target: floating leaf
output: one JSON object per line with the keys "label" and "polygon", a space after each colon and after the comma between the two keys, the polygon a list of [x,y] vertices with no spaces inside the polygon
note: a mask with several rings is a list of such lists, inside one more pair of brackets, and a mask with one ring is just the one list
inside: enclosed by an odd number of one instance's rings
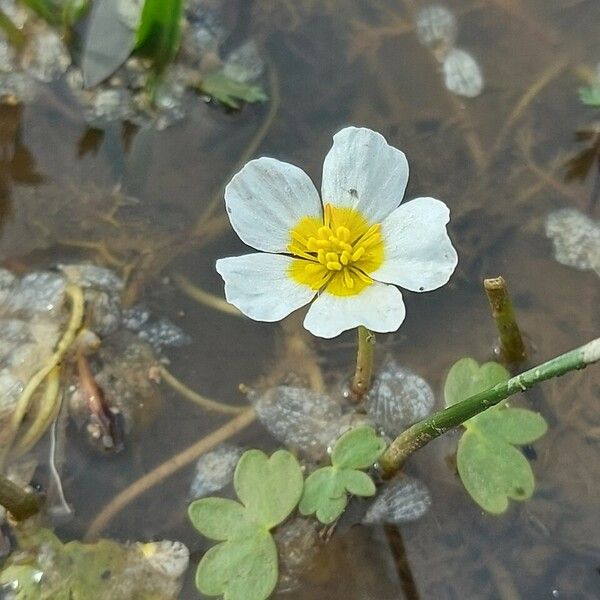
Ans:
{"label": "floating leaf", "polygon": [[385,449],[385,441],[377,436],[371,427],[360,427],[347,432],[338,439],[333,448],[331,456],[332,465],[318,469],[307,478],[299,508],[302,515],[316,514],[319,521],[326,524],[332,523],[341,515],[347,504],[347,494],[352,494],[365,497],[374,496],[376,488],[369,475],[361,471],[373,465]]}
{"label": "floating leaf", "polygon": [[287,518],[296,506],[302,494],[303,478],[299,464],[290,452],[283,450],[277,451],[270,457],[257,450],[251,450],[244,453],[239,461],[234,474],[234,487],[241,502],[222,498],[205,498],[193,502],[188,509],[190,519],[196,528],[205,536],[222,542],[208,551],[199,564],[196,577],[196,585],[200,592],[208,596],[223,595],[228,600],[264,600],[270,595],[276,584],[278,576],[277,551],[270,530]]}
{"label": "floating leaf", "polygon": [[115,72],[129,57],[136,43],[136,34],[119,17],[119,0],[97,0],[94,4],[87,33],[85,38],[82,59],[82,69],[85,86],[92,87],[103,81]]}
{"label": "floating leaf", "polygon": [[[460,477],[468,493],[486,511],[497,515],[507,510],[509,498],[526,501],[532,495],[535,485],[534,477],[529,462],[515,446],[531,443],[543,435],[547,429],[547,424],[541,415],[526,409],[509,407],[504,403],[485,411],[463,423],[466,430],[459,441],[457,456],[457,464]],[[473,358],[463,358],[453,365],[447,377],[444,390],[446,402],[448,406],[481,392],[509,379],[509,373],[498,363],[486,363],[480,366]]]}
{"label": "floating leaf", "polygon": [[227,600],[255,600],[268,598],[275,587],[278,577],[277,550],[272,535],[266,531],[257,530],[254,535],[244,538],[225,542],[210,549],[204,556],[198,568],[196,576],[196,586],[201,593],[210,596],[224,594]]}
{"label": "floating leaf", "polygon": [[235,81],[229,78],[221,71],[217,71],[206,76],[200,81],[199,86],[200,91],[211,97],[212,99],[233,109],[240,109],[240,102],[254,103],[267,101],[268,97],[260,85],[253,85],[243,82]]}
{"label": "floating leaf", "polygon": [[156,72],[161,73],[164,69],[176,56],[181,42],[181,26],[184,0],[145,0],[134,48],[150,58],[151,58]]}
{"label": "floating leaf", "polygon": [[588,106],[596,107],[600,107],[600,85],[595,85],[593,86],[583,87],[579,89],[579,96],[582,103]]}
{"label": "floating leaf", "polygon": [[415,521],[425,514],[431,504],[431,500],[428,489],[420,480],[409,477],[402,477],[384,485],[379,491],[377,497],[368,508],[362,522],[366,524],[398,524]]}

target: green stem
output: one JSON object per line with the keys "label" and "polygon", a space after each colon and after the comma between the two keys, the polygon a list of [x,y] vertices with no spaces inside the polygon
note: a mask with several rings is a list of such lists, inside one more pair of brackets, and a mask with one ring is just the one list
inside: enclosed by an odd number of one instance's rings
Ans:
{"label": "green stem", "polygon": [[516,393],[524,391],[545,380],[560,376],[571,371],[581,369],[600,360],[600,337],[589,343],[524,372],[483,392],[470,397],[430,416],[414,425],[399,435],[386,450],[379,461],[379,466],[384,476],[391,476],[401,468],[408,456],[442,434]]}
{"label": "green stem", "polygon": [[499,334],[502,358],[508,365],[517,365],[526,359],[526,349],[516,319],[506,282],[502,276],[497,277],[484,280],[484,288],[489,301],[492,312]]}
{"label": "green stem", "polygon": [[22,521],[30,517],[39,512],[40,506],[40,499],[36,494],[25,491],[19,486],[4,476],[0,475],[0,504],[5,507],[10,514],[18,521]]}
{"label": "green stem", "polygon": [[4,11],[0,10],[0,28],[6,35],[10,43],[17,48],[21,48],[25,41],[25,37],[22,31],[15,25]]}
{"label": "green stem", "polygon": [[355,373],[352,381],[350,397],[352,401],[359,402],[369,389],[372,378],[374,357],[375,345],[375,335],[363,326],[358,326],[358,342],[357,359]]}

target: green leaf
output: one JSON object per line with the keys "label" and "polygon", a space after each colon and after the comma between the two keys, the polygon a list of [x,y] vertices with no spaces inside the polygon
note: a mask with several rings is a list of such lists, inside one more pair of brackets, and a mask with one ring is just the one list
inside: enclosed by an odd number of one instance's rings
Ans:
{"label": "green leaf", "polygon": [[267,531],[259,531],[254,535],[244,539],[225,542],[210,549],[204,556],[198,568],[196,575],[196,586],[201,593],[210,596],[223,595],[228,600],[262,600],[268,598],[275,587],[278,577],[277,549],[272,536]]}
{"label": "green leaf", "polygon": [[246,508],[237,502],[229,499],[212,497],[202,499],[192,502],[188,509],[188,514],[192,523],[201,534],[210,539],[222,541],[248,535],[248,530],[256,529],[256,523],[248,521]]}
{"label": "green leaf", "polygon": [[[483,509],[494,514],[503,513],[508,507],[509,499],[525,500],[531,497],[535,486],[534,476],[528,461],[515,446],[534,442],[546,432],[547,424],[542,416],[527,409],[509,407],[505,404],[500,404],[481,413],[463,423],[466,430],[459,441],[457,455],[458,471],[466,490]],[[472,358],[463,358],[453,365],[446,379],[444,391],[446,404],[451,405],[509,379],[509,373],[499,363],[486,363],[480,366]]]}
{"label": "green leaf", "polygon": [[229,78],[221,71],[218,71],[207,75],[202,79],[198,85],[200,91],[206,94],[216,101],[232,109],[240,109],[240,102],[254,103],[267,101],[268,97],[261,86],[244,83],[235,81]]}
{"label": "green leaf", "polygon": [[135,48],[144,55],[152,59],[154,67],[156,73],[161,73],[168,64],[176,57],[181,41],[181,29],[184,0],[145,0],[140,22],[135,41]]}
{"label": "green leaf", "polygon": [[467,398],[482,392],[498,384],[506,381],[510,378],[510,374],[501,364],[494,362],[489,362],[485,363],[480,366],[473,358],[462,358],[455,363],[451,368],[447,376],[444,388],[445,405],[449,406]]}
{"label": "green leaf", "polygon": [[87,13],[91,7],[91,0],[65,0],[62,5],[61,20],[64,27],[72,27],[80,21]]}
{"label": "green leaf", "polygon": [[579,89],[579,96],[582,103],[588,106],[596,107],[600,107],[600,85],[592,85],[594,86],[583,87]]}
{"label": "green leaf", "polygon": [[334,466],[345,468],[360,469],[368,468],[374,464],[385,449],[386,445],[384,440],[377,436],[376,432],[370,427],[359,427],[345,432],[336,442],[331,453],[331,461]]}
{"label": "green leaf", "polygon": [[367,497],[374,495],[376,491],[375,485],[369,475],[359,470],[368,468],[375,463],[385,448],[385,441],[377,436],[371,427],[360,427],[344,433],[335,443],[331,454],[332,465],[315,470],[305,481],[303,496],[300,501],[299,509],[302,515],[316,514],[317,519],[324,524],[332,523],[342,514],[346,507],[349,494]]}
{"label": "green leaf", "polygon": [[85,87],[93,87],[109,77],[128,59],[135,45],[136,35],[134,31],[128,27],[119,14],[119,0],[97,0],[94,4],[84,43],[82,59],[82,69]]}
{"label": "green leaf", "polygon": [[270,458],[258,450],[249,450],[243,454],[238,463],[234,476],[234,487],[238,496],[253,519],[261,525],[269,529],[282,522],[292,511],[297,505],[303,489],[303,477],[298,461],[290,452],[283,450],[276,451]]}
{"label": "green leaf", "polygon": [[299,463],[291,453],[285,450],[276,451],[270,458],[259,450],[249,450],[243,454],[237,465],[234,476],[234,488],[242,503],[221,498],[205,498],[193,502],[188,509],[189,517],[196,528],[207,537],[223,541],[206,553],[199,564],[196,577],[196,585],[200,592],[209,596],[223,595],[226,600],[265,600],[274,589],[278,576],[278,564],[276,546],[269,530],[285,520],[298,504],[303,490],[303,477]]}

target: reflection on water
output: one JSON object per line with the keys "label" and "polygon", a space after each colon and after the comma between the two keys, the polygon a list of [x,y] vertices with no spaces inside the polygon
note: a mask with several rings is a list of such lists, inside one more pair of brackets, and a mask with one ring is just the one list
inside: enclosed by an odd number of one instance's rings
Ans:
{"label": "reflection on water", "polygon": [[[222,17],[232,35],[223,42],[230,50],[249,35],[262,45],[271,65],[270,104],[230,114],[191,97],[187,119],[162,132],[111,125],[93,136],[63,84],[46,87],[25,108],[9,107],[0,110],[0,255],[7,266],[28,270],[86,258],[116,271],[127,280],[126,302],[143,301],[154,314],[170,319],[192,337],[191,345],[166,351],[172,372],[192,388],[231,405],[242,403],[237,384],[257,386],[283,384],[292,370],[318,388],[345,374],[354,357],[351,333],[332,341],[312,340],[300,333],[294,317],[281,326],[257,324],[194,302],[174,285],[174,274],[184,275],[205,290],[221,295],[222,285],[214,270],[214,259],[245,251],[225,221],[220,189],[245,154],[270,155],[302,165],[318,183],[321,158],[330,146],[332,134],[348,123],[372,127],[408,154],[412,169],[408,198],[428,191],[451,206],[451,230],[461,261],[450,286],[419,298],[419,310],[410,310],[414,295],[405,293],[409,318],[396,335],[380,336],[380,358],[389,350],[398,363],[422,376],[438,394],[447,368],[460,356],[488,357],[494,333],[480,285],[482,278],[502,273],[510,283],[522,325],[535,347],[534,361],[545,359],[592,338],[599,325],[597,273],[558,264],[544,230],[547,214],[568,207],[598,220],[594,175],[566,183],[567,163],[581,150],[573,132],[589,126],[599,114],[579,102],[577,90],[591,76],[600,57],[600,4],[591,0],[566,0],[559,5],[541,0],[449,0],[444,3],[457,22],[451,45],[475,58],[481,71],[481,94],[472,98],[457,96],[445,87],[440,55],[420,41],[414,20],[427,3],[414,0],[223,0]],[[410,461],[407,469],[430,489],[432,506],[422,520],[401,526],[401,535],[378,528],[340,527],[307,569],[302,587],[286,597],[363,599],[414,598],[596,598],[600,592],[600,526],[598,519],[600,417],[596,408],[600,390],[597,372],[592,370],[545,384],[523,400],[547,418],[551,429],[531,453],[538,486],[531,502],[514,505],[501,517],[484,516],[467,496],[451,466],[457,438],[451,434],[430,444]],[[71,435],[63,485],[77,516],[58,533],[80,539],[103,506],[129,484],[224,423],[227,417],[201,411],[164,387],[165,403],[160,414],[115,457],[100,457],[75,435]],[[182,539],[197,559],[206,546],[188,524],[185,513],[194,461],[140,496],[109,522],[104,532],[120,539]],[[278,444],[255,423],[242,431],[235,443],[271,450]],[[190,573],[183,598],[196,598]],[[318,357],[322,372],[311,367]]]}

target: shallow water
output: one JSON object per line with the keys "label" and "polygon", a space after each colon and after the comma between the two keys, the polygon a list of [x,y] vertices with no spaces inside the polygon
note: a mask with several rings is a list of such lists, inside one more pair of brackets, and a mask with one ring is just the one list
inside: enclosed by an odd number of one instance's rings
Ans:
{"label": "shallow water", "polygon": [[[271,102],[233,114],[191,99],[187,118],[164,131],[124,129],[117,123],[101,133],[87,131],[81,112],[61,82],[46,87],[25,108],[0,108],[1,258],[10,269],[27,270],[86,259],[108,266],[133,267],[128,290],[157,314],[170,319],[192,337],[191,345],[166,351],[172,372],[204,395],[233,404],[244,403],[238,384],[281,383],[290,369],[318,355],[326,379],[346,374],[353,360],[353,334],[332,341],[308,339],[306,353],[293,354],[290,336],[299,335],[296,321],[268,326],[224,314],[190,300],[174,284],[179,273],[207,291],[222,295],[222,284],[213,267],[216,258],[246,251],[221,218],[208,229],[195,224],[215,197],[215,215],[224,216],[220,190],[264,123],[269,126],[254,155],[269,155],[301,165],[317,181],[333,133],[348,124],[370,126],[406,152],[412,169],[407,198],[429,194],[444,200],[451,208],[450,232],[461,259],[449,286],[425,295],[406,293],[407,319],[397,334],[379,337],[381,360],[386,352],[430,383],[440,406],[442,381],[449,366],[462,355],[488,359],[495,337],[481,285],[481,278],[501,274],[508,280],[522,326],[533,346],[532,361],[541,361],[596,337],[600,320],[598,274],[558,264],[544,230],[547,214],[559,208],[573,208],[599,219],[593,172],[582,182],[565,182],[566,162],[584,148],[573,135],[600,115],[579,103],[577,90],[600,59],[600,4],[593,0],[457,0],[444,2],[458,20],[455,45],[477,60],[483,77],[482,93],[474,98],[459,97],[446,89],[441,62],[417,37],[413,20],[425,3],[407,0],[225,0],[221,11],[230,32],[229,46],[251,35],[260,42],[269,60]],[[338,531],[307,569],[301,589],[280,597],[385,600],[393,598],[597,598],[600,594],[600,523],[597,518],[600,474],[600,375],[593,368],[543,385],[520,400],[544,414],[551,428],[530,453],[538,486],[531,502],[512,505],[501,518],[483,514],[465,493],[451,464],[457,435],[440,438],[412,458],[406,470],[427,483],[433,505],[423,519],[394,530],[360,527]],[[73,429],[62,482],[76,517],[58,530],[62,536],[80,539],[103,506],[132,482],[226,422],[227,417],[204,413],[164,386],[165,405],[147,428],[129,439],[126,452],[109,458],[97,455]],[[196,560],[207,546],[189,525],[184,511],[194,467],[192,462],[129,504],[102,532],[120,539],[178,539],[188,544]],[[259,425],[252,425],[235,442],[270,450],[277,445]],[[191,568],[182,598],[196,598]]]}

